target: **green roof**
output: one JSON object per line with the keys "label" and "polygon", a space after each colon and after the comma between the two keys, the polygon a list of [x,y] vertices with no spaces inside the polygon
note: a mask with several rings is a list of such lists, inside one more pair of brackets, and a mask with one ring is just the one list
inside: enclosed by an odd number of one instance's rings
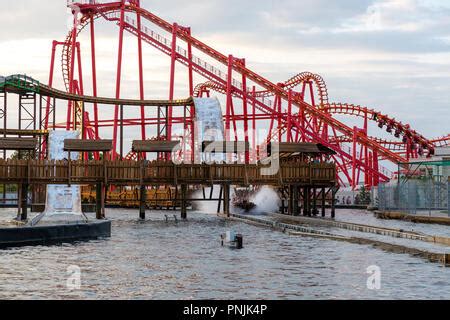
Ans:
{"label": "green roof", "polygon": [[39,93],[39,81],[35,80],[32,78],[25,75],[15,74],[17,75],[13,75],[6,77],[0,77],[0,89],[3,89],[5,87],[10,86],[23,90],[30,92],[34,92]]}
{"label": "green roof", "polygon": [[406,164],[413,165],[417,165],[436,166],[450,166],[450,160],[441,160],[437,161],[421,161],[404,163],[400,163],[400,165],[408,165]]}

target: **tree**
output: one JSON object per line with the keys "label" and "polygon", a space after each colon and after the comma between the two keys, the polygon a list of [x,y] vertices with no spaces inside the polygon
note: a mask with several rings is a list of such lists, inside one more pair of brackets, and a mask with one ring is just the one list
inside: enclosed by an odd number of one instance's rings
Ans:
{"label": "tree", "polygon": [[365,185],[364,187],[363,185],[359,191],[359,192],[358,196],[360,204],[369,204],[371,199],[370,200],[371,196],[370,193],[367,189],[366,191]]}
{"label": "tree", "polygon": [[[35,158],[35,151],[31,151],[25,150],[27,151],[20,151],[20,159],[25,160],[30,160]],[[19,159],[19,151],[15,151],[10,157],[10,159],[17,160]]]}

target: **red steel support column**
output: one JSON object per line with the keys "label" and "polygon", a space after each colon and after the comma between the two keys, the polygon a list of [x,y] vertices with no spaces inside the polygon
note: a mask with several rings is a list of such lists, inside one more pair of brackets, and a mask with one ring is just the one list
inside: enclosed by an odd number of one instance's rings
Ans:
{"label": "red steel support column", "polygon": [[[193,66],[192,61],[193,57],[192,52],[192,45],[189,41],[187,44],[188,60],[189,60],[188,67],[189,88],[189,96],[193,97],[194,92],[193,73]],[[191,36],[191,27],[187,28],[188,35]]]}
{"label": "red steel support column", "polygon": [[287,142],[292,142],[292,131],[291,133],[292,127],[292,90],[290,89],[288,93],[288,105],[287,118],[288,116],[287,125]]}
{"label": "red steel support column", "polygon": [[376,188],[379,184],[379,180],[380,182],[379,175],[379,167],[378,158],[378,154],[377,150],[373,150],[373,167],[375,171],[374,179],[373,184]]}
{"label": "red steel support column", "polygon": [[[52,51],[50,65],[50,72],[49,77],[48,86],[51,87],[53,86],[54,68],[56,49],[58,43],[57,41],[53,41],[52,46]],[[50,114],[50,97],[48,97],[47,100],[45,115],[44,122],[44,130],[48,129],[49,118]]]}
{"label": "red steel support column", "polygon": [[77,55],[77,60],[78,72],[79,80],[78,78],[79,86],[79,90],[81,95],[84,95],[84,88],[82,71],[81,52],[80,47],[80,43],[78,42],[76,43]]}
{"label": "red steel support column", "polygon": [[[95,37],[95,33],[94,18],[92,15],[90,18],[90,29],[91,45],[92,75],[93,97],[97,97],[98,92],[97,91],[97,85],[96,64],[96,60]],[[95,139],[97,140],[99,139],[98,114],[98,107],[97,103],[94,103],[93,108],[94,106],[94,121]]]}
{"label": "red steel support column", "polygon": [[229,55],[228,60],[228,66],[227,83],[226,112],[225,121],[226,141],[230,141],[230,117],[232,105],[232,80],[233,64],[233,60],[234,60],[232,55]]}
{"label": "red steel support column", "polygon": [[[191,142],[191,160],[193,164],[195,161],[195,125],[194,121],[195,117],[195,106],[191,104],[190,109],[190,114],[191,120],[190,124]],[[193,58],[192,49],[192,45],[189,41],[188,44],[188,56],[189,62],[188,67],[189,89],[189,96],[193,97],[194,93],[193,66],[192,60]],[[191,35],[191,29],[190,26],[187,30],[188,34]]]}
{"label": "red steel support column", "polygon": [[[314,107],[316,107],[314,94],[313,85],[313,84],[310,80],[309,82],[309,88],[311,100],[311,105]],[[313,124],[313,129],[316,134],[318,131],[317,117],[313,116],[313,120],[312,118]]]}
{"label": "red steel support column", "polygon": [[[172,35],[171,56],[170,79],[169,100],[173,100],[174,98],[175,74],[175,72],[177,53],[177,34],[178,26],[175,22],[173,25]],[[173,107],[169,105],[168,109],[166,129],[167,131],[167,135],[166,139],[170,141],[172,134],[172,125]]]}
{"label": "red steel support column", "polygon": [[[368,155],[369,151],[367,146],[368,145],[364,146],[364,164],[365,162],[364,178],[365,184],[369,186],[370,189],[371,185],[368,182],[370,174],[369,171],[371,167],[369,161],[369,157]],[[364,131],[366,138],[368,134],[368,112],[367,108],[365,108],[364,123]]]}
{"label": "red steel support column", "polygon": [[278,96],[277,104],[278,120],[278,129],[277,127],[278,133],[278,141],[281,142],[282,142],[282,101],[281,96]]}
{"label": "red steel support column", "polygon": [[305,113],[303,105],[302,107],[301,105],[299,113],[300,117],[301,131],[301,142],[306,142],[305,125],[305,121],[306,121],[305,117]]}
{"label": "red steel support column", "polygon": [[[137,15],[138,43],[138,53],[139,75],[139,80],[140,100],[144,100],[145,96],[144,89],[143,63],[142,50],[142,44],[141,15],[139,10],[137,10],[136,15]],[[145,106],[142,105],[140,108],[141,118],[141,134],[142,140],[146,140],[146,136],[145,113]],[[136,2],[138,8],[140,9],[140,1],[138,0]],[[144,157],[146,159],[146,153]]]}
{"label": "red steel support column", "polygon": [[254,153],[254,161],[258,160],[257,159],[256,144],[257,144],[256,137],[256,86],[253,86],[252,91],[253,100],[252,101],[252,149]]}
{"label": "red steel support column", "polygon": [[[50,70],[49,77],[48,86],[51,87],[53,86],[54,68],[56,49],[58,43],[57,41],[53,41],[52,46],[52,51],[50,65]],[[44,130],[48,130],[49,119],[50,115],[50,97],[47,97],[46,110],[45,108],[44,124],[43,128]],[[47,139],[44,139],[41,152],[41,159],[45,159],[44,158],[46,154],[47,146]]]}
{"label": "red steel support column", "polygon": [[[245,141],[247,145],[249,141],[249,137],[248,114],[247,91],[247,80],[246,76],[243,72],[242,75],[242,83],[243,89],[242,87],[243,93],[243,104],[244,124],[244,134],[245,136],[244,141]],[[245,150],[245,163],[249,165],[250,159],[249,150]],[[244,69],[246,65],[246,63],[245,58],[244,60],[243,58],[242,62]]]}
{"label": "red steel support column", "polygon": [[237,126],[235,114],[234,108],[234,104],[232,100],[231,101],[231,114],[230,118],[232,119],[234,132],[234,141],[238,141]]}
{"label": "red steel support column", "polygon": [[[79,85],[78,87],[79,93],[80,95],[84,95],[83,75],[82,71],[81,52],[80,48],[80,44],[78,41],[76,45],[77,51],[77,56],[78,72],[79,82],[78,80]],[[86,125],[85,120],[86,120],[84,107],[82,107],[80,111],[81,115],[81,117],[80,121],[81,121],[80,125],[82,129],[82,139],[86,139],[86,129],[85,131]],[[75,108],[78,108],[78,104],[74,103]],[[74,121],[77,121],[76,117],[74,117]]]}
{"label": "red steel support column", "polygon": [[356,188],[356,170],[357,150],[357,140],[358,128],[355,126],[353,129],[353,133],[352,156],[352,189],[355,190]]}
{"label": "red steel support column", "polygon": [[[73,11],[73,15],[74,17],[73,22],[73,26],[71,38],[71,49],[70,47],[71,57],[69,75],[69,93],[74,93],[74,89],[73,85],[75,70],[74,71],[75,66],[76,52],[77,26],[78,28],[78,13],[77,11]],[[70,130],[70,124],[73,105],[73,101],[69,101],[68,104],[67,117],[66,130]],[[76,121],[75,118],[74,121]]]}
{"label": "red steel support column", "polygon": [[[116,83],[116,99],[120,99],[120,89],[121,82],[122,62],[123,44],[124,24],[124,19],[125,13],[124,6],[124,2],[122,2],[120,17],[119,26],[119,37],[118,60],[117,70]],[[120,106],[116,105],[114,111],[113,137],[112,160],[115,160],[117,152],[116,151],[117,143],[118,127],[119,107]]]}

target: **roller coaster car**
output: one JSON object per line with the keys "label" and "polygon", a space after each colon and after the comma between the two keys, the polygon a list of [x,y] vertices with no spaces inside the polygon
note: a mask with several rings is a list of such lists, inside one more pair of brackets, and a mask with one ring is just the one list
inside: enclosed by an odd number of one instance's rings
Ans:
{"label": "roller coaster car", "polygon": [[248,212],[255,208],[257,206],[249,199],[254,195],[255,195],[258,190],[255,188],[235,188],[235,191],[234,196],[232,200],[232,205],[237,208],[240,208]]}

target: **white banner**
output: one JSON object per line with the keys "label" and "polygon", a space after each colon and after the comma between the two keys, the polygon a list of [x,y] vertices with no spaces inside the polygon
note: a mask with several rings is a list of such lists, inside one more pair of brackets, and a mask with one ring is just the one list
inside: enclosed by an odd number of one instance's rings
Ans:
{"label": "white banner", "polygon": [[[82,215],[81,200],[81,190],[80,186],[54,185],[47,185],[47,195],[44,216],[65,215],[69,214],[72,215]],[[64,152],[64,139],[79,139],[79,132],[75,131],[50,131],[49,138],[49,160],[68,160],[68,152]],[[71,152],[71,160],[77,160],[79,156],[77,152]]]}
{"label": "white banner", "polygon": [[[201,147],[203,141],[225,141],[225,133],[223,121],[223,115],[219,100],[216,98],[194,98],[196,120],[197,124],[197,129],[198,131],[196,135],[198,143]],[[225,161],[225,154],[216,154],[208,155],[206,160],[206,155],[202,153],[202,161],[215,162],[221,162]]]}

